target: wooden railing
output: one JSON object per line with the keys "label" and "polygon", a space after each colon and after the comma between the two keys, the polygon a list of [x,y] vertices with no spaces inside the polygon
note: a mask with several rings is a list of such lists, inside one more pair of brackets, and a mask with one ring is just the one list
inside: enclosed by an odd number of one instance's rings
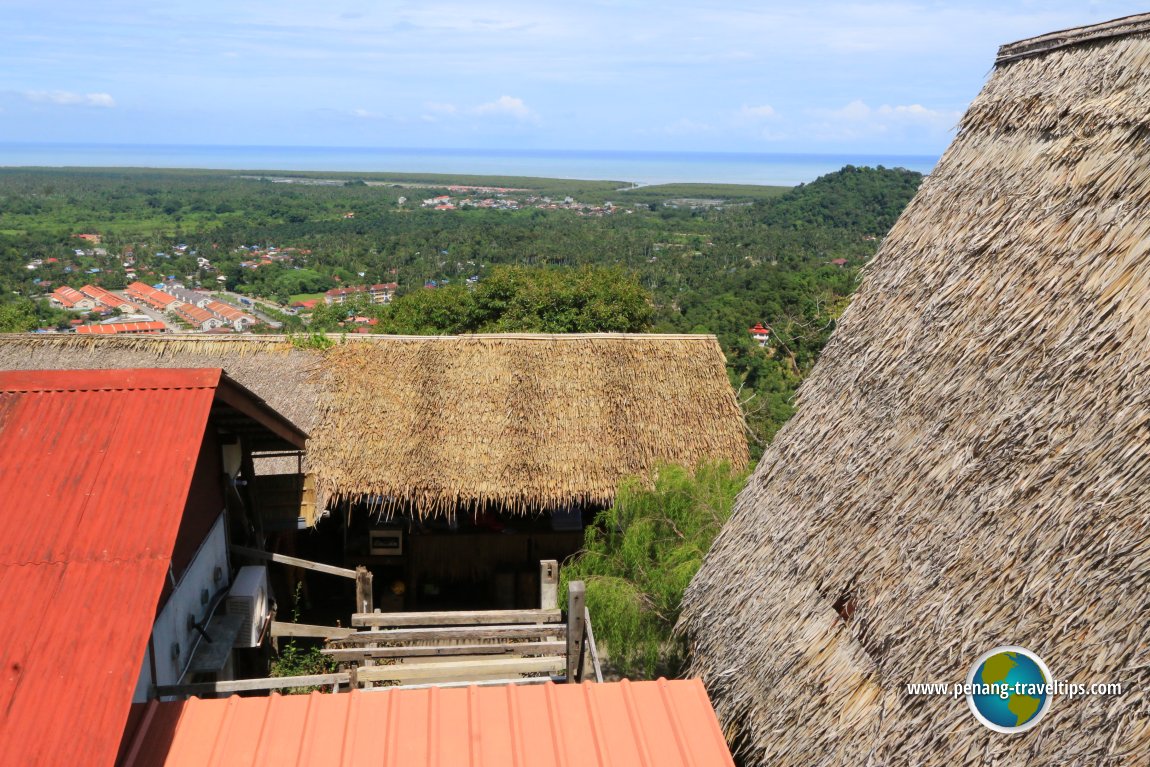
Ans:
{"label": "wooden railing", "polygon": [[540,609],[385,613],[377,611],[352,615],[352,626],[363,630],[330,637],[323,653],[348,666],[353,683],[371,686],[378,682],[406,685],[448,684],[472,681],[501,681],[507,683],[533,683],[549,679],[582,682],[584,662],[589,647],[597,680],[601,678],[586,608],[583,582],[570,584],[566,620],[558,607],[558,563],[550,559],[540,563]]}
{"label": "wooden railing", "polygon": [[[371,688],[381,683],[414,687],[468,684],[529,684],[550,681],[582,682],[588,656],[596,682],[603,680],[582,581],[569,584],[565,617],[558,607],[558,563],[544,560],[541,564],[541,605],[539,609],[384,613],[375,609],[353,614],[351,628],[273,622],[271,635],[323,638],[328,641],[321,652],[342,665],[338,673],[300,677],[286,677],[158,687],[155,691],[158,696],[204,695],[328,685],[335,691],[340,689]],[[291,565],[294,558],[269,553],[265,558]],[[352,577],[356,571],[330,572],[339,568],[323,566],[329,574]]]}

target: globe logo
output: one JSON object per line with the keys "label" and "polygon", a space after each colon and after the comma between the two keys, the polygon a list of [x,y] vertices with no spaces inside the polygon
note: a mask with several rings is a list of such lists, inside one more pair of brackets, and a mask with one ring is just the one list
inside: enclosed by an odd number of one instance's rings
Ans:
{"label": "globe logo", "polygon": [[1048,712],[1052,698],[1053,678],[1044,661],[1027,649],[1016,646],[999,646],[979,657],[972,666],[967,679],[967,702],[972,713],[982,724],[997,732],[1010,734],[1023,732],[1035,726]]}

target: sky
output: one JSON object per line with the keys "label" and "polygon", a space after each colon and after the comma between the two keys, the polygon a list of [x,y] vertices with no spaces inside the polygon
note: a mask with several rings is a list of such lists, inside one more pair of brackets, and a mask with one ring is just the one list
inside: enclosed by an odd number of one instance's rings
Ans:
{"label": "sky", "polygon": [[939,154],[952,139],[954,126],[989,74],[998,45],[1048,32],[1147,11],[1150,3],[999,0],[960,2],[836,2],[697,0],[585,0],[560,3],[547,0],[373,0],[0,0],[0,143],[82,143],[804,153]]}

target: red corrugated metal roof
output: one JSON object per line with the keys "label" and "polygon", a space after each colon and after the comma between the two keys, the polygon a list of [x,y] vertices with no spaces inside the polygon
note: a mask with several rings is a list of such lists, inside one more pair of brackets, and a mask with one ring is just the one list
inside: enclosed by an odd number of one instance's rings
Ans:
{"label": "red corrugated metal roof", "polygon": [[86,285],[80,288],[81,293],[108,308],[118,308],[126,305],[130,307],[131,302],[98,286]]}
{"label": "red corrugated metal roof", "polygon": [[0,373],[0,491],[9,522],[0,541],[0,582],[4,594],[0,620],[0,755],[9,764],[110,764],[115,757],[144,654],[207,420],[223,372],[214,370],[21,371]]}
{"label": "red corrugated metal roof", "polygon": [[176,302],[175,298],[144,283],[137,281],[128,285],[125,292],[154,307],[159,308],[165,308]]}
{"label": "red corrugated metal roof", "polygon": [[199,326],[213,319],[213,315],[208,311],[192,304],[186,303],[173,309],[174,313],[191,324]]}
{"label": "red corrugated metal roof", "polygon": [[207,303],[204,308],[213,313],[231,322],[241,319],[244,315],[240,310],[218,301],[213,300]]}
{"label": "red corrugated metal roof", "polygon": [[86,325],[75,328],[78,334],[88,334],[103,335],[123,333],[152,333],[166,331],[166,326],[162,321],[145,322],[110,323],[99,325]]}
{"label": "red corrugated metal roof", "polygon": [[139,728],[125,750],[124,765],[148,766],[292,764],[310,767],[360,765],[384,767],[523,767],[531,765],[658,767],[734,765],[703,684],[697,680],[645,682],[452,688],[446,689],[354,691],[350,693],[209,700],[148,704]]}

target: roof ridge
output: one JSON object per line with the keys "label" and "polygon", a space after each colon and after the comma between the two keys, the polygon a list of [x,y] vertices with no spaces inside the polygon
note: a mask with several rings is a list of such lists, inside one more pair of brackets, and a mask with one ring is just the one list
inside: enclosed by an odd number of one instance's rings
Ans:
{"label": "roof ridge", "polygon": [[123,391],[218,389],[224,374],[221,367],[189,367],[185,368],[125,368],[70,370],[20,370],[0,371],[0,393]]}
{"label": "roof ridge", "polygon": [[1002,45],[999,49],[995,62],[995,66],[1020,59],[1039,55],[1062,48],[1098,41],[1150,32],[1150,13],[1142,13],[1123,17],[1095,24],[1060,30]]}

